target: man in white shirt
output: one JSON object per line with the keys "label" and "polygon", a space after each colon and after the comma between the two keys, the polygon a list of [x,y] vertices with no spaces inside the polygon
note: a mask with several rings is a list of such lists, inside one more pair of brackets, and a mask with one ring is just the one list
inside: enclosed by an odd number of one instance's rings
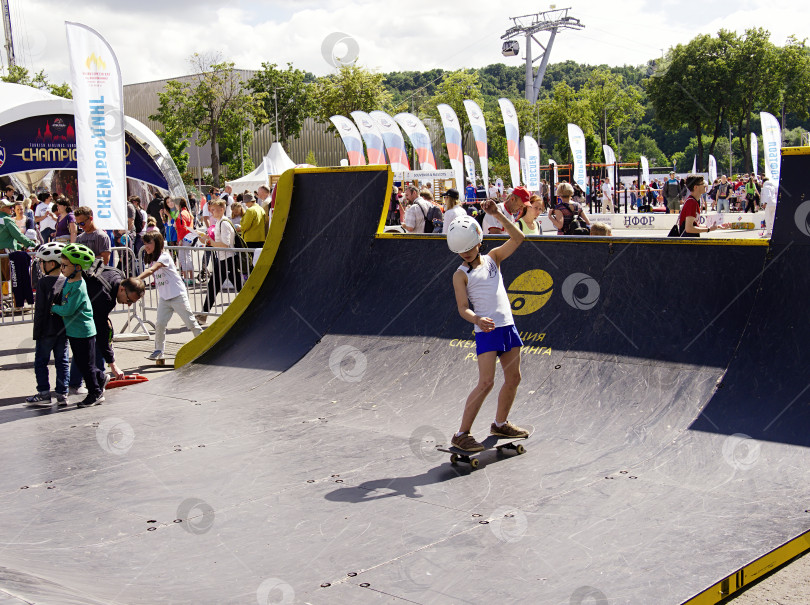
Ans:
{"label": "man in white shirt", "polygon": [[613,189],[609,177],[605,177],[601,187],[603,205],[608,213],[614,213],[613,198]]}
{"label": "man in white shirt", "polygon": [[425,233],[425,221],[427,214],[431,207],[430,203],[420,197],[418,189],[413,185],[408,185],[405,190],[405,198],[410,205],[407,208],[403,225],[406,231],[412,233]]}

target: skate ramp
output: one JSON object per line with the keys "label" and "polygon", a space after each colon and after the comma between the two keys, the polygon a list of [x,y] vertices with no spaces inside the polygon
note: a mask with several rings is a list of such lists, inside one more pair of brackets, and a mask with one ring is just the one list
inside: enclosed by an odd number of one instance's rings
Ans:
{"label": "skate ramp", "polygon": [[[0,485],[0,590],[31,601],[45,585],[53,602],[154,603],[673,603],[713,603],[808,548],[807,374],[804,368],[809,333],[803,309],[810,238],[799,222],[805,190],[798,184],[808,156],[784,157],[782,197],[773,242],[680,241],[565,238],[526,242],[502,267],[526,346],[512,419],[537,427],[522,457],[486,455],[479,470],[455,466],[433,448],[456,430],[464,400],[477,378],[471,327],[457,315],[450,279],[459,263],[440,236],[378,236],[391,178],[380,168],[303,170],[287,173],[263,260],[230,310],[178,355],[182,368],[164,378],[119,391],[101,408],[29,416],[0,424],[6,469]],[[494,414],[495,393],[485,403],[474,430],[482,435]]]}

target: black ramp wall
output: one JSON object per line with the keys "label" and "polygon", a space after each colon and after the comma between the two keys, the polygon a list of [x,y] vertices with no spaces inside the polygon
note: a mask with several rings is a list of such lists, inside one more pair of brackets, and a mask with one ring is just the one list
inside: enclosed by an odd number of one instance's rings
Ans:
{"label": "black ramp wall", "polygon": [[[713,602],[774,564],[773,550],[789,545],[797,552],[807,548],[807,451],[806,294],[807,229],[792,219],[804,202],[798,179],[808,156],[786,157],[778,220],[796,227],[775,233],[773,244],[558,238],[526,242],[502,267],[523,339],[522,379],[511,418],[536,427],[523,456],[483,455],[480,469],[452,465],[433,448],[456,430],[465,398],[477,379],[471,327],[457,315],[450,279],[460,263],[440,236],[375,236],[389,187],[386,170],[296,173],[287,222],[274,264],[256,296],[219,342],[198,360],[167,377],[111,394],[104,407],[42,415],[15,415],[0,425],[0,448],[7,463],[0,487],[0,589],[23,598],[55,602],[156,603],[656,603]],[[485,403],[474,430],[483,437],[494,414],[495,393]]]}

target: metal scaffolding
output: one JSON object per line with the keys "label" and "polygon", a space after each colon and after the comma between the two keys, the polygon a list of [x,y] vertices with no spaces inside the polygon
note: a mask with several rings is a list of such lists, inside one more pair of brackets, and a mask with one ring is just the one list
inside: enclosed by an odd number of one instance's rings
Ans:
{"label": "metal scaffolding", "polygon": [[[577,30],[585,28],[579,20],[569,15],[570,8],[557,9],[511,18],[514,24],[501,38],[508,41],[521,35],[526,37],[526,90],[525,97],[532,105],[536,102],[541,84],[546,70],[551,49],[557,33],[558,29],[570,29]],[[541,32],[549,32],[549,39],[545,45],[540,42],[535,35]],[[532,42],[536,43],[543,51],[538,57],[533,59]],[[537,59],[541,61],[536,74],[534,73],[533,64]],[[507,46],[509,42],[504,43],[504,54],[507,54]]]}

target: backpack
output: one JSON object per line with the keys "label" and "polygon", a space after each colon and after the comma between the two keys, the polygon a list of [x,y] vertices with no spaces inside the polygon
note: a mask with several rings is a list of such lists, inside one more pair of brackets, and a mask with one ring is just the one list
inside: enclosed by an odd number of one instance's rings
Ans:
{"label": "backpack", "polygon": [[234,230],[235,237],[234,244],[233,248],[248,248],[247,244],[241,234],[236,230],[235,226],[231,220],[223,217],[222,220],[228,222]]}
{"label": "backpack", "polygon": [[580,216],[574,216],[568,226],[566,232],[567,235],[590,235],[590,228]]}
{"label": "backpack", "polygon": [[117,268],[105,264],[102,258],[97,258],[93,263],[88,271],[84,272],[85,281],[95,280],[102,288],[105,292],[110,292],[112,285],[112,278],[116,276],[121,280],[125,279],[125,273]]}
{"label": "backpack", "polygon": [[427,222],[429,221],[432,225],[432,232],[441,233],[443,228],[443,214],[441,210],[437,207],[435,205],[431,205],[431,208],[428,210],[426,220],[426,233],[427,231]]}
{"label": "backpack", "polygon": [[433,205],[432,204],[426,214],[421,204],[417,200],[417,204],[424,217],[424,233],[434,233],[434,231],[441,232],[443,224],[443,218],[440,209]]}
{"label": "backpack", "polygon": [[566,208],[561,205],[557,207],[566,215],[566,210],[570,213],[571,219],[564,232],[567,235],[590,235],[590,228],[581,217],[573,212],[570,207]]}
{"label": "backpack", "polygon": [[139,234],[143,231],[145,222],[144,217],[144,211],[136,207],[134,222],[135,233]]}

